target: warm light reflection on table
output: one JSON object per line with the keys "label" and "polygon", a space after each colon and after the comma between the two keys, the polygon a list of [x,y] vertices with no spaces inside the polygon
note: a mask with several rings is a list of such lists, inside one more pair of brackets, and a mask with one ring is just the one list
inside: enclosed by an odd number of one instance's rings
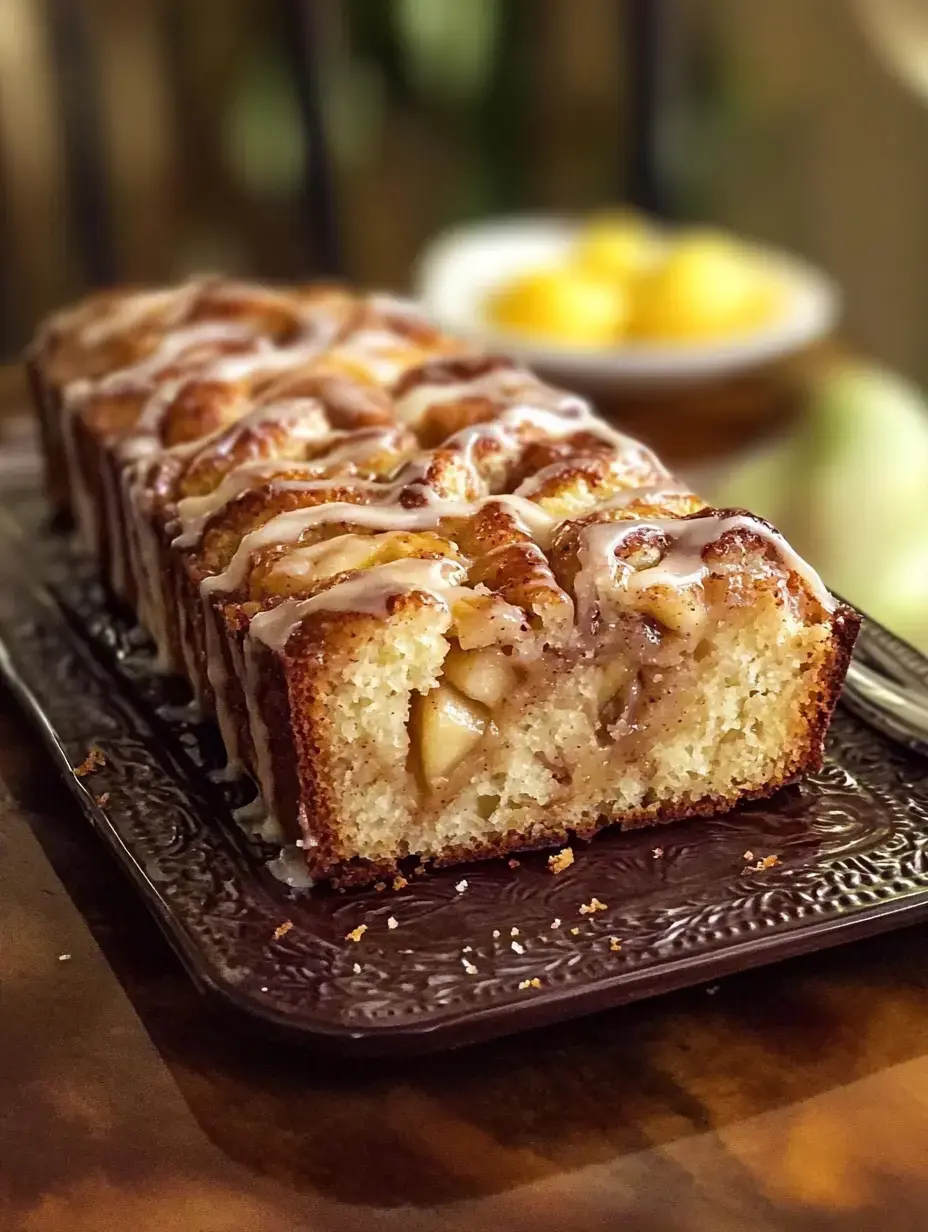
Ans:
{"label": "warm light reflection on table", "polygon": [[928,1000],[923,957],[927,930],[915,929],[521,1038],[408,1064],[339,1063],[253,1037],[207,1010],[38,752],[9,701],[0,708],[0,771],[21,802],[4,810],[0,876],[0,1227],[27,1232],[92,1232],[188,1228],[203,1232],[275,1232],[286,1229],[479,1229],[566,1232],[617,1228],[703,1232],[829,1229],[920,1229],[928,1198]]}

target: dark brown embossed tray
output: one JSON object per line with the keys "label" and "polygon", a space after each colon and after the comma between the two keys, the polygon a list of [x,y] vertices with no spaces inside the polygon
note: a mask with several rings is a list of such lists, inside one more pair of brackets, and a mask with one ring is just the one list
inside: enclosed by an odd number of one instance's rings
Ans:
{"label": "dark brown embossed tray", "polygon": [[[136,629],[108,607],[88,568],[73,555],[64,536],[49,531],[37,493],[6,493],[0,527],[0,671],[32,717],[94,826],[133,880],[198,985],[266,1027],[357,1054],[412,1053],[447,1047],[575,1016],[909,923],[928,915],[928,763],[894,748],[842,710],[832,728],[827,766],[813,780],[732,814],[629,834],[605,833],[589,845],[575,844],[576,863],[553,876],[543,854],[526,856],[516,868],[501,860],[411,879],[406,889],[340,894],[320,889],[292,892],[265,867],[274,850],[246,837],[229,813],[244,798],[209,776],[222,763],[214,729],[186,718],[184,685],[152,673],[150,651]],[[94,746],[106,763],[82,778],[72,772]],[[604,911],[580,912],[595,897],[607,906]],[[357,943],[345,937],[360,924],[368,926]],[[753,866],[772,854],[779,863],[759,871]]]}

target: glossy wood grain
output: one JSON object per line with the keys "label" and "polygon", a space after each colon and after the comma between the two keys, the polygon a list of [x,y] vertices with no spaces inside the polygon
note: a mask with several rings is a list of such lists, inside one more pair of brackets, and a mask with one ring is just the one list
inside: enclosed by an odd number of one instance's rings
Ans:
{"label": "glossy wood grain", "polygon": [[915,929],[550,1030],[411,1064],[341,1063],[256,1040],[207,1010],[46,764],[8,698],[0,705],[0,772],[16,799],[2,810],[0,864],[0,1227],[30,1232],[195,1229],[199,1232],[355,1229],[635,1230],[713,1232],[733,1230],[922,1229],[928,1207],[928,929]]}

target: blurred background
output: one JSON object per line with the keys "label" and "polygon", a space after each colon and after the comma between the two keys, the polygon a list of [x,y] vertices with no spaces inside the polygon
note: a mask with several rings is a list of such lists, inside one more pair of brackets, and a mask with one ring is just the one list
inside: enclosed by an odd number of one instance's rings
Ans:
{"label": "blurred background", "polygon": [[587,214],[628,202],[680,224],[703,223],[805,257],[839,286],[843,313],[837,333],[774,365],[658,398],[601,381],[594,393],[606,411],[663,448],[720,500],[751,504],[778,521],[834,586],[928,650],[928,421],[919,388],[928,382],[928,0],[302,0],[0,0],[0,345],[13,358],[43,313],[103,282],[158,282],[209,269],[281,279],[337,274],[366,285],[415,290],[413,270],[425,246],[448,227],[513,213]]}

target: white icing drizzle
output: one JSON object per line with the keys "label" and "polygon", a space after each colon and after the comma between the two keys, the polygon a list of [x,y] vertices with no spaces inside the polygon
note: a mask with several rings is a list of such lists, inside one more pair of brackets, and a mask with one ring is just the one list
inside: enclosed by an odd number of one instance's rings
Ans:
{"label": "white icing drizzle", "polygon": [[[775,550],[783,565],[802,579],[827,612],[835,611],[836,603],[815,570],[793,550],[777,531],[748,514],[720,514],[679,519],[650,518],[598,523],[586,527],[581,534],[580,555],[581,568],[574,584],[581,621],[587,619],[598,603],[599,593],[620,590],[639,591],[660,587],[681,589],[701,583],[710,574],[710,567],[703,558],[705,548],[717,541],[728,531],[742,529],[764,538]],[[644,531],[654,531],[667,544],[658,563],[641,569],[627,568],[616,578],[616,554],[630,538]]]}
{"label": "white icing drizzle", "polygon": [[[663,476],[668,473],[651,450],[640,442],[620,432],[593,414],[590,408],[569,417],[554,411],[526,404],[517,404],[504,411],[494,420],[468,426],[448,438],[442,448],[459,448],[467,460],[475,467],[474,455],[480,445],[489,441],[495,442],[499,448],[497,456],[510,460],[516,458],[529,442],[519,429],[529,428],[538,438],[561,439],[581,433],[592,435],[613,447],[620,459],[630,466],[635,464],[648,467],[656,475]],[[517,489],[517,494],[525,495],[543,472],[538,472]],[[561,468],[566,463],[561,459],[552,466]]]}
{"label": "white icing drizzle", "polygon": [[204,365],[214,358],[213,349],[217,346],[233,343],[251,343],[255,341],[255,327],[236,322],[207,320],[166,333],[154,350],[142,359],[116,370],[93,382],[87,382],[93,392],[105,395],[152,391],[160,376],[170,368],[184,362],[189,369]]}
{"label": "white icing drizzle", "polygon": [[257,614],[250,623],[249,636],[282,653],[295,627],[316,611],[350,611],[384,615],[388,601],[398,595],[418,591],[430,594],[447,608],[449,623],[451,616],[449,603],[455,592],[472,593],[462,587],[467,572],[462,564],[449,558],[437,559],[407,558],[401,560],[372,567],[360,575],[348,579],[310,598],[287,600],[275,608]]}
{"label": "white icing drizzle", "polygon": [[[396,413],[401,422],[416,426],[431,407],[481,396],[504,405],[504,409],[492,420],[472,424],[451,435],[443,442],[442,449],[458,449],[473,472],[480,477],[479,451],[489,443],[494,444],[493,459],[502,463],[516,459],[532,438],[562,439],[582,433],[594,436],[615,449],[620,459],[627,464],[645,467],[657,476],[669,477],[666,468],[647,446],[614,428],[594,413],[589,403],[575,395],[562,393],[544,385],[528,371],[520,368],[502,367],[461,382],[427,382],[416,386],[396,401]],[[526,496],[538,487],[546,475],[548,468],[525,481],[516,492]],[[550,469],[552,473],[566,464],[559,460]]]}
{"label": "white icing drizzle", "polygon": [[92,349],[105,344],[118,335],[129,332],[149,318],[157,318],[161,321],[181,318],[204,285],[204,280],[199,278],[190,280],[176,287],[142,290],[120,294],[109,301],[104,307],[81,304],[65,309],[53,315],[38,336],[40,344],[50,336],[73,332],[79,345],[86,349]]}
{"label": "white icing drizzle", "polygon": [[[128,496],[124,503],[124,520],[133,533],[139,548],[136,557],[141,565],[139,584],[139,602],[140,616],[154,638],[158,651],[159,662],[166,663],[169,652],[165,581],[161,575],[160,544],[151,524],[143,498],[148,464],[155,455],[190,455],[205,445],[203,438],[169,448],[161,447],[158,433],[164,417],[189,379],[229,382],[259,371],[271,371],[304,363],[309,355],[318,353],[318,346],[274,349],[265,339],[258,339],[253,351],[246,355],[227,356],[207,362],[193,377],[180,377],[155,386],[129,438],[119,445],[119,457],[123,465],[123,484]],[[242,418],[254,425],[276,419],[306,425],[307,436],[324,434],[325,420],[320,407],[311,399],[291,399],[279,402],[275,408],[259,407]],[[122,577],[122,554],[113,552],[114,574]],[[226,429],[221,427],[208,438],[213,439]]]}
{"label": "white icing drizzle", "polygon": [[63,392],[62,429],[69,480],[79,533],[86,546],[93,547],[98,541],[98,512],[91,497],[79,458],[76,436],[77,419],[94,394],[115,395],[137,392],[150,394],[149,403],[155,403],[159,408],[172,400],[180,386],[180,381],[170,381],[159,387],[158,376],[177,361],[182,352],[207,343],[243,338],[241,327],[208,322],[168,333],[154,352],[143,360],[117,370],[97,380],[83,379],[70,383]]}
{"label": "white icing drizzle", "polygon": [[243,647],[242,667],[239,678],[245,697],[255,761],[254,770],[267,815],[280,828],[277,818],[276,781],[269,731],[257,694],[259,679],[259,667],[250,637],[246,637]]}
{"label": "white icing drizzle", "polygon": [[[276,346],[253,322],[208,319],[166,332],[152,354],[94,380],[84,379],[70,383],[64,391],[63,436],[75,515],[81,537],[90,548],[98,541],[98,517],[79,462],[73,427],[74,420],[93,394],[115,395],[135,392],[149,395],[134,428],[119,445],[119,457],[123,464],[161,452],[159,432],[163,418],[189,379],[229,384],[263,373],[283,372],[310,363],[326,351],[330,359],[340,357],[366,366],[373,379],[387,385],[421,357],[421,349],[391,330],[363,327],[348,336],[341,346],[329,351],[339,324],[324,298],[318,303],[306,305],[302,314],[307,326],[306,335],[290,345]],[[166,305],[173,305],[177,318],[188,311],[208,281],[200,280],[167,294]],[[108,328],[113,334],[130,327],[144,305],[134,304],[107,314]],[[217,281],[210,284],[210,296],[217,299],[254,298],[254,289]],[[216,356],[209,349],[235,343],[248,343],[247,352]],[[180,363],[182,371],[168,382],[159,383],[160,376]],[[155,301],[149,298],[146,312],[151,312]],[[281,296],[281,302],[292,307],[292,302]],[[268,290],[268,299],[278,298]]]}
{"label": "white icing drizzle", "polygon": [[[85,379],[71,383],[64,391],[63,437],[77,520],[82,535],[91,545],[97,541],[97,518],[79,462],[74,436],[74,420],[95,393],[110,396],[135,393],[149,394],[133,429],[118,448],[122,464],[148,456],[161,450],[158,435],[163,418],[189,379],[230,384],[261,373],[273,373],[298,367],[319,357],[331,340],[332,329],[327,332],[321,327],[319,305],[310,338],[302,338],[292,345],[278,347],[251,322],[209,319],[166,332],[152,354],[94,380]],[[239,343],[248,345],[247,352],[216,356],[215,348]],[[158,382],[163,373],[179,365],[182,371],[166,382]],[[179,307],[188,308],[202,284],[194,284],[189,297]]]}
{"label": "white icing drizzle", "polygon": [[[221,573],[208,577],[200,584],[203,596],[236,590],[245,580],[253,555],[265,547],[297,542],[305,532],[314,527],[337,522],[379,530],[429,530],[437,528],[443,518],[470,518],[487,505],[498,504],[515,518],[520,528],[539,542],[548,542],[556,522],[538,506],[519,497],[507,495],[489,496],[473,502],[447,500],[432,494],[428,504],[408,510],[393,500],[372,505],[332,502],[286,512],[277,516],[243,537],[227,568]],[[384,490],[392,497],[397,486],[367,483],[356,485]],[[321,486],[332,486],[332,481],[324,480]]]}
{"label": "white icing drizzle", "polygon": [[161,562],[161,546],[154,528],[148,518],[140,516],[132,519],[137,553],[136,559],[141,567],[139,580],[140,614],[156,645],[158,665],[166,669],[169,665],[170,650],[168,632],[167,605],[171,597],[169,589],[170,578],[162,573]]}
{"label": "white icing drizzle", "polygon": [[532,393],[550,409],[558,410],[563,414],[589,408],[579,396],[558,391],[545,385],[527,369],[507,366],[493,369],[464,380],[447,382],[439,380],[417,383],[406,393],[396,399],[395,412],[398,420],[411,426],[418,425],[430,407],[478,398],[507,402],[517,399],[531,403]]}
{"label": "white icing drizzle", "polygon": [[402,320],[431,329],[433,324],[416,301],[388,291],[375,291],[367,294],[364,298],[364,302],[377,314]]}
{"label": "white icing drizzle", "polygon": [[198,376],[199,380],[220,383],[233,384],[259,374],[270,374],[295,368],[317,359],[323,348],[316,338],[278,347],[265,337],[259,335],[252,350],[243,354],[236,353],[215,358]]}
{"label": "white icing drizzle", "polygon": [[[110,375],[101,383],[107,392],[151,388],[151,393],[129,437],[119,444],[121,464],[138,466],[155,455],[189,448],[185,444],[168,450],[161,446],[159,435],[163,419],[189,380],[234,383],[261,373],[269,374],[301,367],[319,357],[329,339],[317,322],[312,338],[276,348],[270,340],[243,323],[206,321],[168,335],[154,354],[146,360]],[[137,468],[126,505],[126,522],[131,523],[140,549],[136,554],[141,566],[139,612],[158,646],[159,663],[167,660],[168,646],[165,585],[160,573],[159,543],[141,506],[140,489],[144,488],[145,471]],[[315,399],[295,398],[260,407],[243,418],[254,424],[274,420],[306,425],[304,431],[297,427],[296,437],[308,440],[328,435],[323,409]],[[204,357],[191,365],[193,370],[159,385],[156,378],[160,372],[176,363],[186,350],[205,344],[241,340],[251,343],[247,353]],[[387,331],[360,331],[353,339],[353,353],[365,355],[367,346],[381,347],[399,340]],[[96,542],[96,511],[83,484],[80,488],[81,523],[90,542]],[[191,452],[205,443],[191,442]],[[202,518],[203,526],[211,514],[207,511]]]}
{"label": "white icing drizzle", "polygon": [[[264,308],[293,313],[300,303],[285,289],[281,290],[265,284],[248,282],[238,279],[226,277],[220,278],[213,276],[202,280],[200,286],[206,290],[209,302],[230,304],[237,303],[247,304],[249,309]],[[310,312],[315,305],[311,299],[308,305]]]}
{"label": "white icing drizzle", "polygon": [[660,483],[653,485],[642,485],[623,490],[605,501],[596,505],[596,511],[601,512],[625,508],[638,501],[654,505],[658,505],[669,499],[691,495],[688,486],[669,477],[665,479],[662,477]]}
{"label": "white icing drizzle", "polygon": [[230,773],[240,773],[243,766],[237,728],[229,701],[229,672],[223,655],[221,633],[218,624],[221,615],[208,603],[203,603],[204,638],[206,657],[207,678],[213,690],[216,718],[226,751]]}
{"label": "white icing drizzle", "polygon": [[273,478],[276,473],[306,466],[307,480],[281,481],[280,490],[307,490],[335,486],[335,480],[318,478],[319,470],[343,462],[358,462],[387,448],[396,435],[396,428],[328,431],[320,412],[320,420],[313,424],[308,422],[291,433],[291,439],[317,443],[320,449],[312,458],[302,463],[292,459],[264,459],[241,464],[230,471],[222,482],[210,493],[200,496],[184,498],[178,504],[179,532],[173,545],[184,550],[194,547],[199,541],[207,524],[237,496],[259,481]]}
{"label": "white icing drizzle", "polygon": [[233,819],[246,835],[283,846],[286,840],[286,836],[278,821],[269,815],[261,793],[259,792],[252,801],[232,811]]}
{"label": "white icing drizzle", "polygon": [[402,335],[385,328],[362,328],[351,334],[332,349],[326,356],[327,361],[338,365],[339,361],[360,366],[377,384],[390,385],[408,369],[421,361],[422,348]]}
{"label": "white icing drizzle", "polygon": [[[203,581],[203,594],[233,590],[243,583],[252,556],[264,546],[296,541],[313,526],[340,521],[381,530],[398,529],[417,530],[434,529],[443,517],[471,517],[491,501],[500,504],[516,517],[543,546],[548,542],[555,522],[541,508],[520,494],[487,496],[472,502],[446,500],[425,487],[419,490],[429,497],[426,506],[408,510],[397,503],[397,495],[409,488],[412,477],[426,471],[433,454],[425,452],[392,486],[370,481],[351,485],[377,492],[379,499],[374,506],[335,501],[281,514],[243,538],[229,566],[221,573]],[[542,408],[519,405],[507,409],[498,420],[471,426],[450,437],[443,448],[458,448],[469,463],[476,443],[494,438],[504,450],[514,454],[525,446],[515,432],[526,423],[544,435],[568,435],[578,431],[590,431],[619,449],[653,465],[659,476],[667,473],[644,447],[595,417],[582,401],[576,406],[580,413],[570,418]],[[221,497],[181,510],[182,532],[174,542],[178,548],[193,547],[209,516],[230,499],[235,485],[233,480]],[[281,483],[281,489],[291,487],[307,490],[341,487],[337,480]]]}
{"label": "white icing drizzle", "polygon": [[[387,426],[380,428],[339,429],[329,432],[320,444],[324,447],[310,460],[314,463],[329,465],[334,463],[363,461],[377,453],[391,448],[392,443],[398,439],[399,429],[393,426]],[[331,449],[327,443],[331,441]]]}
{"label": "white icing drizzle", "polygon": [[[325,354],[327,359],[344,355],[370,365],[373,377],[387,384],[409,365],[409,348],[400,337],[385,330],[362,330],[350,336],[346,343],[331,350],[317,334],[285,346],[277,346],[269,338],[256,332],[254,326],[207,322],[168,336],[164,343],[187,334],[193,341],[166,350],[167,359],[159,358],[162,349],[141,364],[120,371],[105,379],[114,381],[114,389],[105,388],[104,393],[125,389],[149,388],[153,379],[196,342],[250,341],[248,351],[224,355],[195,356],[188,371],[156,389],[145,405],[129,438],[121,446],[121,457],[128,460],[162,449],[157,437],[164,416],[189,381],[234,384],[258,376],[287,372],[310,364]],[[392,367],[385,377],[377,371],[377,365],[388,362]],[[280,400],[280,406],[303,399]],[[388,361],[385,354],[392,351]]]}
{"label": "white icing drizzle", "polygon": [[315,883],[306,865],[305,858],[301,850],[293,846],[284,846],[277,857],[269,861],[266,866],[269,872],[279,881],[294,889],[307,889],[312,887]]}
{"label": "white icing drizzle", "polygon": [[[193,633],[193,624],[187,603],[181,603],[178,613],[178,634],[185,674],[192,686],[196,702],[204,713],[211,713],[212,709],[208,691],[204,686]],[[226,767],[225,773],[230,780],[240,776],[242,772],[240,767],[230,765]]]}
{"label": "white icing drizzle", "polygon": [[[253,304],[257,292],[292,309],[299,301],[245,284],[238,284],[211,277],[197,277],[175,288],[120,295],[97,313],[81,305],[54,315],[36,340],[39,346],[55,335],[74,330],[79,343],[89,348],[131,331],[148,317],[156,317],[165,332],[152,354],[93,380],[87,378],[70,382],[63,391],[62,438],[79,535],[91,548],[97,540],[98,519],[79,463],[72,422],[95,392],[110,394],[137,391],[154,393],[158,377],[184,354],[199,347],[234,342],[252,342],[258,347],[271,346],[252,322],[208,319],[181,327],[170,327],[187,316],[204,290],[215,300],[242,298]],[[339,326],[324,297],[320,303],[309,303],[300,314],[315,334],[314,355],[331,342]],[[151,448],[140,444],[136,454],[129,447],[128,457],[143,455]]]}

